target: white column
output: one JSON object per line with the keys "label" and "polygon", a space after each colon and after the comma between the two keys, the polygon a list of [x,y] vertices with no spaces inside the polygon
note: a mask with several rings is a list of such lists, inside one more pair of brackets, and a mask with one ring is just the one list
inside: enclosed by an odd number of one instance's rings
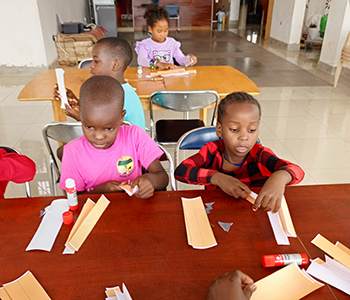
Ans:
{"label": "white column", "polygon": [[272,19],[270,37],[287,45],[288,49],[293,49],[297,50],[300,49],[300,41],[303,24],[304,13],[306,5],[305,0],[284,0],[282,1],[275,1],[274,3]]}
{"label": "white column", "polygon": [[350,7],[349,0],[331,0],[331,6],[329,14],[323,43],[319,62],[318,67],[327,71],[334,72],[337,65],[339,61],[341,52],[345,42],[347,36],[350,30]]}

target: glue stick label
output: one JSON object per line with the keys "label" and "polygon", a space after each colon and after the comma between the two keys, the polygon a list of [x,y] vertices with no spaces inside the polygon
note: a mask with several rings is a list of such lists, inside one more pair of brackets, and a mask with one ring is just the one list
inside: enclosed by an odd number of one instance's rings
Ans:
{"label": "glue stick label", "polygon": [[295,262],[299,265],[303,264],[302,263],[302,258],[300,254],[283,254],[281,255],[277,255],[275,260],[276,266],[283,266]]}

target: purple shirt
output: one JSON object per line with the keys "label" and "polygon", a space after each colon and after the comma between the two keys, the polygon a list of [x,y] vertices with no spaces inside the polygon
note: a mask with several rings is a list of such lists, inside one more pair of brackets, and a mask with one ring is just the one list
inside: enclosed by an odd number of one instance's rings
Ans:
{"label": "purple shirt", "polygon": [[140,42],[136,42],[136,46],[135,50],[138,55],[138,65],[145,67],[150,67],[150,60],[153,58],[159,58],[160,62],[170,63],[172,64],[174,63],[173,58],[175,58],[180,65],[185,66],[191,63],[191,59],[188,55],[184,55],[180,49],[181,43],[170,37],[167,37],[165,42],[161,43],[156,42],[149,38],[145,39]]}
{"label": "purple shirt", "polygon": [[70,142],[64,146],[64,152],[62,162],[62,170],[59,187],[65,190],[65,179],[70,178],[75,180],[77,191],[90,191],[97,186],[111,180],[115,180],[119,182],[132,181],[142,174],[142,167],[148,169],[149,165],[164,153],[149,136],[146,132],[137,126],[121,126],[116,139],[112,146],[107,149],[98,149],[94,147],[88,142],[84,136]]}

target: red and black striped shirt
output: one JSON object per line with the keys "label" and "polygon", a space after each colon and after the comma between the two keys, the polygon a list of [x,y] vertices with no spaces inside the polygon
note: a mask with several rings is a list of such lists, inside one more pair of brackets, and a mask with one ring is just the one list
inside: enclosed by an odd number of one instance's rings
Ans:
{"label": "red and black striped shirt", "polygon": [[256,143],[245,159],[243,165],[233,172],[228,172],[222,169],[223,163],[222,154],[224,150],[224,144],[223,140],[219,140],[208,143],[196,154],[183,161],[175,170],[175,177],[177,180],[191,184],[206,185],[211,185],[211,178],[217,171],[234,177],[249,186],[253,186],[257,187],[262,186],[273,173],[279,170],[284,170],[290,173],[292,177],[292,181],[288,185],[300,183],[304,176],[304,171],[298,166],[288,161],[278,158],[270,149]]}

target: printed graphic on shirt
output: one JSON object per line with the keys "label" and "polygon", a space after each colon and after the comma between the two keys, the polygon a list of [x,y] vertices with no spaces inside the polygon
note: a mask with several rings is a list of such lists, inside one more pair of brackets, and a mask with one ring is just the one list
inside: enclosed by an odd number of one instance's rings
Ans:
{"label": "printed graphic on shirt", "polygon": [[171,55],[170,56],[171,51],[169,50],[153,50],[153,58],[158,58],[160,62],[171,63],[170,61]]}
{"label": "printed graphic on shirt", "polygon": [[120,175],[128,175],[134,171],[134,162],[131,156],[123,156],[118,160],[117,165],[117,169]]}

